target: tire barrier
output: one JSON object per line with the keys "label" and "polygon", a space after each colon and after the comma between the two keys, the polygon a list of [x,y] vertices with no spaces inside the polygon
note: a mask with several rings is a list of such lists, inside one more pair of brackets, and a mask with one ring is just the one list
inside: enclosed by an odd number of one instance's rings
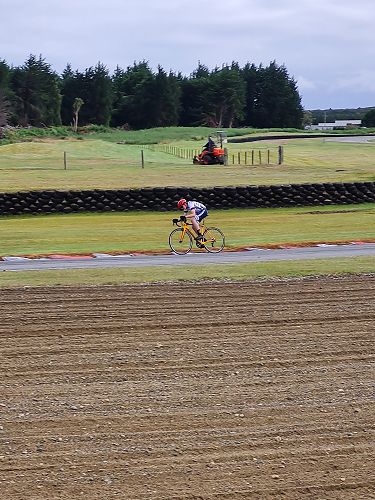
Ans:
{"label": "tire barrier", "polygon": [[169,187],[113,190],[106,190],[62,191],[54,190],[6,193],[0,193],[0,215],[41,214],[62,213],[136,211],[144,210],[163,211],[176,210],[176,201],[181,198],[195,199],[204,203],[210,208],[256,208],[348,204],[355,204],[369,202],[375,202],[375,182],[356,182],[354,183],[294,184],[282,185],[199,188]]}

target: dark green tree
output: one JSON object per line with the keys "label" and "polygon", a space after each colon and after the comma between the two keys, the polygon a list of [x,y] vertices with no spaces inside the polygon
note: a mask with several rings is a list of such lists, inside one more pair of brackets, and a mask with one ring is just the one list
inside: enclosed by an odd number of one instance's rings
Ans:
{"label": "dark green tree", "polygon": [[205,102],[204,95],[206,88],[208,78],[204,77],[198,78],[191,78],[185,77],[180,79],[181,100],[180,123],[181,126],[197,126],[203,123],[205,112]]}
{"label": "dark green tree", "polygon": [[247,63],[241,71],[242,77],[245,83],[245,101],[243,123],[244,125],[251,126],[254,124],[254,110],[256,102],[257,95],[259,91],[258,80],[258,71],[257,67],[253,64]]}
{"label": "dark green tree", "polygon": [[362,121],[362,126],[367,127],[375,127],[375,108],[366,113],[363,118]]}
{"label": "dark green tree", "polygon": [[15,96],[15,113],[18,124],[22,125],[45,126],[57,125],[61,123],[60,113],[61,97],[59,86],[59,80],[58,76],[45,61],[40,55],[38,59],[35,55],[30,55],[25,64],[12,70],[11,77],[11,86]]}
{"label": "dark green tree", "polygon": [[77,99],[81,99],[85,104],[80,114],[80,121],[82,125],[92,124],[109,126],[111,120],[113,95],[112,90],[112,82],[107,69],[100,61],[95,67],[87,68],[83,73],[78,71],[73,72],[69,63],[63,73],[61,79],[61,89],[63,95],[61,113],[63,123],[66,125],[72,124],[72,110]]}
{"label": "dark green tree", "polygon": [[223,127],[230,128],[240,123],[244,116],[245,100],[245,93],[246,87],[237,63],[232,63],[232,66],[224,66],[220,69],[215,69],[206,80],[206,88],[204,93],[205,107],[203,114],[204,124],[221,128]]}
{"label": "dark green tree", "polygon": [[147,60],[134,64],[125,71],[117,68],[112,79],[114,91],[114,107],[112,121],[112,126],[128,126],[131,128],[138,129],[150,127],[150,111],[153,105],[152,98],[152,87],[154,76],[152,71],[149,66]]}
{"label": "dark green tree", "polygon": [[81,116],[83,123],[109,126],[111,118],[113,97],[112,90],[112,82],[107,69],[100,61],[95,67],[86,69],[82,81],[82,95],[77,95],[74,97],[79,97],[84,100],[85,105],[82,109]]}
{"label": "dark green tree", "polygon": [[252,126],[263,128],[280,128],[291,127],[300,128],[302,125],[303,113],[300,96],[298,92],[296,83],[294,79],[290,78],[286,69],[284,66],[278,66],[274,60],[268,67],[264,68],[261,65],[258,70],[258,78],[255,91],[254,102]]}
{"label": "dark green tree", "polygon": [[10,69],[4,60],[0,60],[0,127],[3,127],[9,123],[11,119],[12,111],[12,101],[13,95],[10,89],[10,84],[9,86],[10,78]]}
{"label": "dark green tree", "polygon": [[73,72],[70,64],[68,64],[62,73],[60,82],[61,86],[62,99],[61,106],[61,120],[64,125],[73,125],[72,120],[72,109],[74,104],[74,100],[79,97],[82,90],[83,80],[83,75],[77,71],[78,72]]}
{"label": "dark green tree", "polygon": [[313,122],[313,116],[311,112],[309,111],[304,111],[303,114],[302,124],[303,128],[307,126],[311,126]]}
{"label": "dark green tree", "polygon": [[158,71],[148,83],[147,88],[148,96],[150,101],[149,112],[148,127],[164,127],[178,125],[179,121],[180,107],[180,100],[181,92],[178,79],[171,71],[168,75],[160,65]]}
{"label": "dark green tree", "polygon": [[237,63],[233,62],[231,66],[226,65],[221,68],[216,68],[211,72],[204,66],[200,64],[196,70],[191,74],[189,78],[182,79],[181,84],[182,95],[181,100],[182,104],[181,119],[180,123],[185,126],[192,125],[206,125],[214,127],[231,127],[241,123],[244,117],[245,97],[246,86],[239,67]]}

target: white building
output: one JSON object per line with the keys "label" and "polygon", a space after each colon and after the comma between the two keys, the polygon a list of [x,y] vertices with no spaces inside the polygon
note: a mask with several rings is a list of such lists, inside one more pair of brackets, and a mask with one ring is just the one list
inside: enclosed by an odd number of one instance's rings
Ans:
{"label": "white building", "polygon": [[313,130],[332,130],[339,127],[340,128],[344,128],[348,126],[360,127],[361,125],[361,120],[335,120],[335,122],[331,123],[319,123],[316,125],[310,125],[305,127],[306,129]]}

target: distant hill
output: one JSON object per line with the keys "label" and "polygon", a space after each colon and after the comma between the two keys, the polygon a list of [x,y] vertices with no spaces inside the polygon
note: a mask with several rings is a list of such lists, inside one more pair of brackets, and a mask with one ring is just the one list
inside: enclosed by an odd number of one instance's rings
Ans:
{"label": "distant hill", "polygon": [[309,110],[313,116],[313,124],[323,123],[325,122],[329,123],[334,122],[337,120],[354,119],[361,120],[366,113],[371,110],[375,109],[375,105],[374,107],[361,108],[349,109],[351,108],[343,109],[325,109]]}

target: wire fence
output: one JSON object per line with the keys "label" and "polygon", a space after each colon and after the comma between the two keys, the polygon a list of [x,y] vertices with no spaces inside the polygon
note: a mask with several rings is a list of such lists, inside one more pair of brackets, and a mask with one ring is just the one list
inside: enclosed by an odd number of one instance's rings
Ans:
{"label": "wire fence", "polygon": [[147,149],[156,152],[161,152],[175,156],[179,158],[186,159],[193,159],[194,157],[199,155],[201,151],[199,149],[195,149],[183,148],[175,146],[162,144],[148,144],[142,146],[141,145],[142,149]]}
{"label": "wire fence", "polygon": [[[266,165],[282,165],[284,158],[284,151],[283,146],[276,146],[272,148],[253,148],[249,150],[233,152],[229,151],[228,148],[224,148],[225,165],[243,165],[247,166]],[[197,149],[182,148],[180,147],[169,145],[160,145],[152,144],[150,145],[143,145],[142,148],[157,152],[163,152],[167,154],[170,154],[179,158],[192,160],[202,152]]]}
{"label": "wire fence", "polygon": [[[141,164],[144,168],[144,164],[148,162],[147,151],[163,153],[185,160],[191,165],[194,158],[199,156],[201,149],[182,148],[177,146],[166,144],[147,144],[145,145],[139,145],[139,150],[133,151],[131,155],[125,155],[121,158],[117,157],[94,155],[83,156],[65,152],[39,155],[1,155],[0,160],[0,171],[11,170],[66,170],[77,169],[81,170],[90,169],[100,169],[105,168],[109,165],[112,167],[118,166],[135,165]],[[281,165],[284,157],[283,146],[269,148],[255,148],[248,150],[231,151],[227,148],[224,148],[224,165],[231,166],[238,166]]]}

